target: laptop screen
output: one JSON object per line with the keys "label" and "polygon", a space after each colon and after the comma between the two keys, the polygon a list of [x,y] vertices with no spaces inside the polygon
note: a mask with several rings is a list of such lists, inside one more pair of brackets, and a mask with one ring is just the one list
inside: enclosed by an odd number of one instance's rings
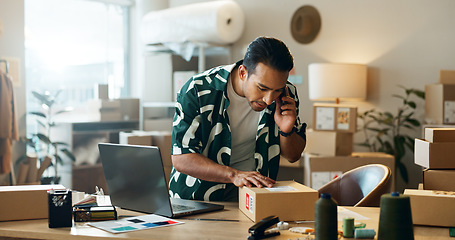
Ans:
{"label": "laptop screen", "polygon": [[153,213],[161,215],[170,216],[172,212],[170,203],[169,194],[160,153],[159,148],[154,146],[142,146],[99,143],[100,154],[108,189],[112,204],[121,208],[148,213]]}

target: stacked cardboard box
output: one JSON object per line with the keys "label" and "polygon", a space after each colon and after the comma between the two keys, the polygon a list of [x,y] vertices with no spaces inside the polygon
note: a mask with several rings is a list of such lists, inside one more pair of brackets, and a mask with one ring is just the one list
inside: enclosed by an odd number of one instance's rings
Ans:
{"label": "stacked cardboard box", "polygon": [[415,139],[415,163],[425,168],[423,175],[423,189],[430,190],[455,191],[455,182],[451,181],[455,176],[455,125],[454,128],[426,128],[424,139]]}
{"label": "stacked cardboard box", "polygon": [[356,130],[357,109],[355,106],[351,106],[336,104],[325,104],[315,103],[313,109],[313,130],[309,129],[307,132],[307,144],[305,150],[306,153],[324,156],[350,156],[353,150],[353,135]]}
{"label": "stacked cardboard box", "polygon": [[455,71],[445,70],[440,71],[439,83],[429,84],[425,86],[425,121],[430,124],[455,124]]}

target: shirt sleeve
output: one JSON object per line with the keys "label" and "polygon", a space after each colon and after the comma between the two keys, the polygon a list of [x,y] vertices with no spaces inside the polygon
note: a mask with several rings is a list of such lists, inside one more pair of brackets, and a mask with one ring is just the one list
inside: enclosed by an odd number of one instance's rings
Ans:
{"label": "shirt sleeve", "polygon": [[297,112],[297,118],[295,123],[294,126],[296,129],[296,133],[300,136],[306,141],[306,129],[307,125],[306,123],[302,123],[299,116],[299,107],[300,103],[297,92],[296,88],[292,83],[288,82],[287,85],[290,91],[289,92],[290,97],[291,97],[295,100]]}
{"label": "shirt sleeve", "polygon": [[175,113],[173,122],[172,139],[172,155],[191,153],[200,153],[202,148],[202,144],[200,131],[201,123],[201,116],[199,110],[199,103],[197,95],[197,91],[194,87],[190,88],[186,84],[177,96],[177,100],[175,108]]}

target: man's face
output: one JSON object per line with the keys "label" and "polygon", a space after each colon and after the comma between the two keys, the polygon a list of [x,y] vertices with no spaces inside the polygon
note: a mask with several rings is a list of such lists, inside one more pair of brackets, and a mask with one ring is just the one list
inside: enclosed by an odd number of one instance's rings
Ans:
{"label": "man's face", "polygon": [[282,72],[274,69],[262,63],[258,63],[255,70],[254,74],[248,74],[246,70],[242,64],[239,69],[241,72],[241,79],[243,83],[242,87],[244,96],[248,101],[251,107],[255,111],[260,111],[264,110],[267,106],[273,103],[280,95],[285,89],[286,83],[289,73],[286,71]]}

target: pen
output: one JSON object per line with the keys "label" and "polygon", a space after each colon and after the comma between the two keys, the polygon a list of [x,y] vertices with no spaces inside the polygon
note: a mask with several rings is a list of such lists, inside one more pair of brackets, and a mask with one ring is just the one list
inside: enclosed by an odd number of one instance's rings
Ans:
{"label": "pen", "polygon": [[235,222],[239,222],[239,220],[227,219],[214,219],[198,218],[188,218],[184,220],[193,220],[208,221],[222,221]]}

